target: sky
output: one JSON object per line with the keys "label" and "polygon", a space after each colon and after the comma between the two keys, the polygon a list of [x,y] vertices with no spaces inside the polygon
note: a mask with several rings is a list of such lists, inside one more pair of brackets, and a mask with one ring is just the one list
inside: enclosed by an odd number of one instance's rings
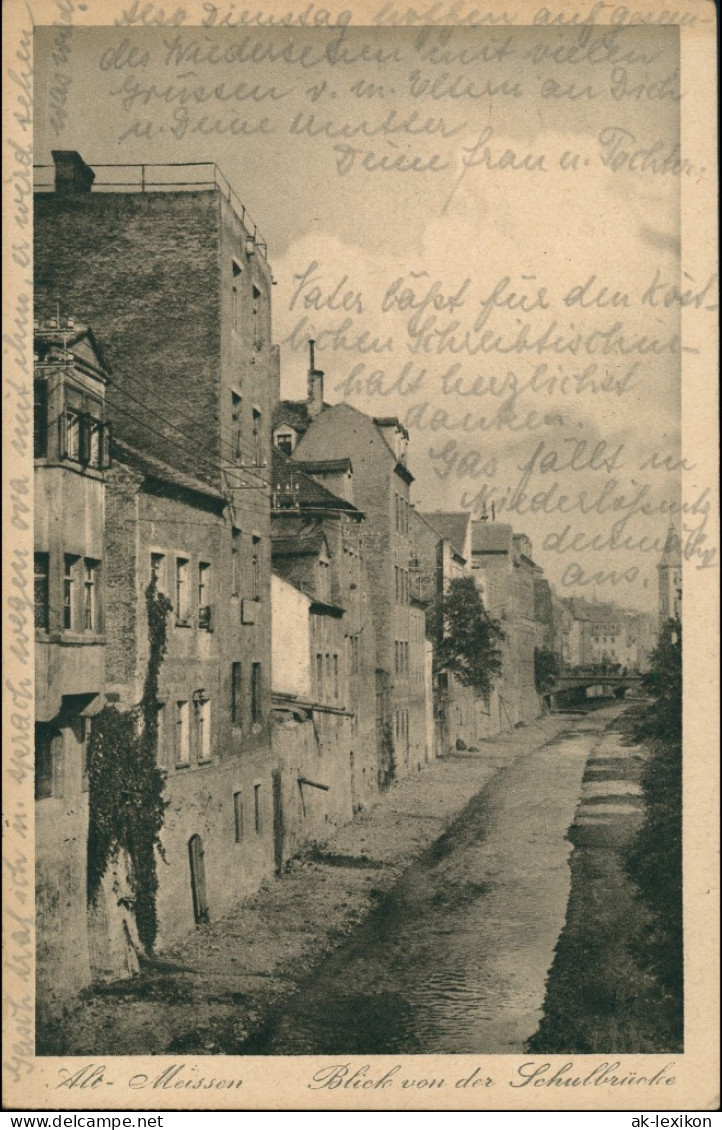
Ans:
{"label": "sky", "polygon": [[297,399],[305,395],[308,338],[314,337],[328,402],[344,399],[376,415],[396,415],[409,424],[413,499],[421,510],[467,508],[509,522],[532,539],[534,555],[560,596],[584,596],[656,611],[656,566],[671,519],[692,555],[706,524],[703,489],[695,512],[680,516],[680,292],[704,305],[706,280],[680,277],[680,179],[701,174],[687,158],[680,162],[679,42],[676,28],[520,27],[429,29],[337,26],[330,29],[202,27],[37,29],[35,48],[35,161],[50,165],[53,148],[77,149],[89,164],[214,161],[244,202],[267,243],[273,274],[273,337],[281,346],[282,396]]}

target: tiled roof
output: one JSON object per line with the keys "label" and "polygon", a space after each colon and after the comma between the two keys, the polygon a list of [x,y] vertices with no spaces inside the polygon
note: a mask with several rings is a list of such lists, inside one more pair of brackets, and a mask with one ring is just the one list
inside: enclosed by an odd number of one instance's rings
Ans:
{"label": "tiled roof", "polygon": [[342,498],[318,482],[305,472],[305,468],[310,465],[298,460],[293,460],[277,449],[273,447],[271,466],[272,488],[272,509],[281,509],[297,505],[302,509],[344,510],[360,518],[362,514],[353,504]]}
{"label": "tiled roof", "polygon": [[311,475],[315,474],[330,473],[340,473],[353,471],[350,458],[342,458],[340,459],[316,460],[308,460],[298,459],[293,461],[303,468],[305,472]]}
{"label": "tiled roof", "polygon": [[430,525],[434,527],[443,538],[451,543],[452,547],[463,557],[468,525],[471,515],[467,512],[445,512],[435,511],[421,513],[421,515]]}
{"label": "tiled roof", "polygon": [[483,553],[511,553],[513,540],[513,530],[511,524],[485,521],[473,521],[472,526],[472,552]]}
{"label": "tiled roof", "polygon": [[317,556],[328,548],[325,536],[322,530],[318,528],[292,534],[277,534],[272,527],[271,553],[274,560],[284,557]]}
{"label": "tiled roof", "polygon": [[113,459],[140,472],[147,477],[206,497],[220,503],[227,503],[226,496],[210,485],[169,465],[157,457],[146,452],[141,452],[123,440],[113,436],[111,444],[111,454]]}

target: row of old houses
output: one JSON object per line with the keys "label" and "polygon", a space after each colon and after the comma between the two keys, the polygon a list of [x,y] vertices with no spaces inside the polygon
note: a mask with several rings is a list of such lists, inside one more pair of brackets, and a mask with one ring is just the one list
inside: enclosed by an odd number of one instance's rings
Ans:
{"label": "row of old houses", "polygon": [[[556,650],[568,663],[596,662],[594,627],[606,622],[600,611],[556,600],[523,532],[464,513],[420,512],[412,503],[407,430],[396,416],[372,417],[345,403],[328,404],[311,342],[304,400],[281,400],[279,351],[272,339],[271,294],[274,281],[262,236],[217,168],[182,170],[178,185],[144,165],[137,184],[101,182],[76,152],[56,151],[45,189],[35,193],[35,550],[37,983],[40,1008],[52,1011],[91,980],[135,971],[144,948],[135,914],[136,873],[132,852],[110,855],[100,885],[88,890],[96,864],[99,793],[89,765],[110,717],[131,716],[152,732],[152,753],[163,782],[162,856],[158,855],[154,939],[160,949],[194,926],[221,915],[301,848],[352,817],[395,779],[417,772],[430,760],[535,719],[542,705],[535,684],[535,650]],[[434,650],[444,634],[441,598],[453,577],[473,576],[487,610],[504,628],[502,675],[486,699],[434,666]],[[621,615],[625,663],[639,667],[644,646]]]}

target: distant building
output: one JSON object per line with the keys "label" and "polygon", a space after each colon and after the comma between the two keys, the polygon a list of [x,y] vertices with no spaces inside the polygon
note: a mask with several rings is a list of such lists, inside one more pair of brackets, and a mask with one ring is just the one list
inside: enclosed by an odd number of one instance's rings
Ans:
{"label": "distant building", "polygon": [[472,567],[482,598],[492,617],[499,620],[506,637],[502,645],[502,677],[498,690],[497,700],[500,728],[506,728],[531,721],[539,715],[539,701],[535,685],[534,651],[537,644],[537,624],[535,616],[535,584],[542,571],[533,561],[531,543],[526,535],[514,533],[510,524],[481,520],[472,523]]}
{"label": "distant building", "polygon": [[[372,625],[371,596],[364,557],[365,516],[353,503],[353,467],[349,459],[303,462],[292,460],[274,448],[272,462],[272,529],[274,552],[274,571],[292,583],[296,583],[279,556],[281,545],[299,546],[310,536],[323,535],[328,549],[327,576],[328,602],[343,610],[343,642],[339,652],[346,689],[344,707],[351,712],[350,730],[351,738],[346,768],[353,811],[370,804],[378,788],[375,740],[375,644]],[[321,595],[310,583],[314,576],[304,575],[299,582],[304,591],[318,601]],[[275,634],[290,643],[283,629],[283,620],[274,607],[273,628]],[[278,681],[273,684],[274,717],[279,717]],[[276,672],[282,677],[282,653],[277,652]]]}
{"label": "distant building", "polygon": [[623,609],[612,603],[586,601],[580,598],[565,598],[562,603],[571,622],[568,634],[569,643],[568,665],[572,667],[607,666],[618,666],[631,672],[647,670],[649,654],[653,646],[650,616],[635,610]]}
{"label": "distant building", "polygon": [[38,1009],[52,1011],[91,980],[91,961],[87,925],[88,749],[93,718],[105,704],[106,623],[105,618],[105,481],[109,459],[105,406],[107,367],[92,331],[67,318],[36,323],[34,335],[34,459],[35,740],[36,976]]}
{"label": "distant building", "polygon": [[303,403],[283,401],[274,409],[272,439],[279,450],[291,450],[293,460],[308,465],[349,458],[353,466],[353,502],[365,513],[364,552],[373,599],[371,611],[375,643],[376,683],[376,743],[380,784],[420,768],[433,752],[428,749],[425,691],[419,689],[419,675],[428,665],[422,602],[411,589],[410,486],[414,479],[406,464],[407,431],[396,417],[369,417],[346,403],[327,405],[323,396],[323,373],[316,368],[311,347],[307,400]]}
{"label": "distant building", "polygon": [[274,661],[272,671],[274,718],[274,749],[280,767],[283,838],[279,864],[304,843],[328,835],[332,826],[349,821],[353,817],[352,778],[352,713],[350,709],[344,609],[333,601],[330,582],[331,554],[323,530],[312,528],[282,535],[273,539],[273,616],[277,625],[274,637]]}
{"label": "distant building", "polygon": [[[412,541],[416,557],[414,565],[424,583],[424,593],[429,603],[427,610],[427,628],[436,652],[445,637],[442,611],[442,598],[452,580],[471,575],[471,515],[467,512],[419,512],[412,510]],[[474,689],[463,685],[453,673],[438,672],[433,690],[435,729],[435,743],[437,755],[448,755],[458,748],[467,748],[498,730],[498,726],[492,716],[491,704],[481,698]]]}
{"label": "distant building", "polygon": [[660,631],[669,619],[681,619],[682,599],[682,553],[681,540],[675,529],[674,525],[670,525],[661,558],[657,567],[658,573],[658,590],[659,594],[658,607],[659,625]]}

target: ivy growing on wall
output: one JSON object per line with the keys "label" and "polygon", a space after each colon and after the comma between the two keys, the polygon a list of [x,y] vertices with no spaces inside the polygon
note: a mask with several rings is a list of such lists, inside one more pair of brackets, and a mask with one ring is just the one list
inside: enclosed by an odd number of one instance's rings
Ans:
{"label": "ivy growing on wall", "polygon": [[145,592],[149,640],[149,657],[141,703],[124,711],[107,705],[94,720],[88,754],[89,804],[88,863],[88,899],[94,901],[107,868],[123,850],[130,860],[130,878],[138,936],[147,950],[152,950],[157,931],[156,897],[157,887],[156,849],[162,854],[160,835],[168,802],[164,799],[164,773],[157,767],[158,695],[159,674],[167,647],[167,615],[172,606],[168,598],[159,592],[154,577]]}

